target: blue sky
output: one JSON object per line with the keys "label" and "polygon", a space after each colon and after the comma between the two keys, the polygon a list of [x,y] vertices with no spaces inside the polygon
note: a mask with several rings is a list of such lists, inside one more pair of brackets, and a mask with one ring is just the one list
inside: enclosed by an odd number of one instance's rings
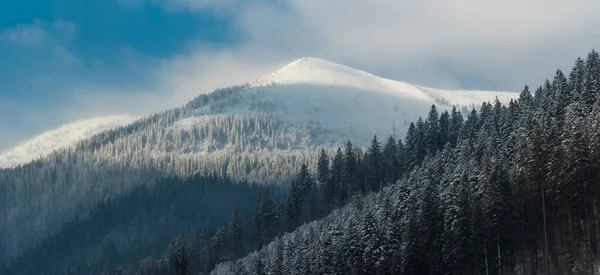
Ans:
{"label": "blue sky", "polygon": [[[171,11],[160,5],[107,0],[74,1],[60,0],[24,0],[3,3],[0,12],[0,98],[0,112],[3,116],[0,126],[0,150],[6,144],[17,142],[23,137],[35,134],[47,126],[56,126],[69,119],[56,113],[56,110],[78,104],[68,87],[82,82],[93,83],[109,83],[123,88],[122,92],[127,93],[127,87],[142,87],[147,84],[149,76],[143,66],[155,59],[168,59],[185,51],[190,40],[211,48],[233,47],[241,37],[231,25],[229,15],[217,12],[209,7],[199,10],[181,10]],[[56,119],[42,118],[47,115],[57,115]],[[34,112],[21,112],[28,109]]]}
{"label": "blue sky", "polygon": [[561,1],[555,0],[505,1],[487,4],[477,0],[438,1],[378,0],[147,0],[23,0],[0,3],[0,151],[27,138],[71,121],[104,115],[121,114],[142,115],[184,103],[198,94],[209,92],[218,87],[244,82],[276,69],[297,58],[311,56],[331,60],[393,79],[442,88],[485,89],[519,91],[524,84],[538,85],[558,68],[569,70],[575,58],[600,45],[599,16],[600,2],[588,0]]}
{"label": "blue sky", "polygon": [[70,74],[85,74],[87,70],[92,70],[101,81],[111,81],[136,83],[142,76],[132,73],[127,63],[129,56],[133,54],[158,58],[168,58],[184,50],[188,41],[193,38],[198,41],[214,47],[225,47],[234,45],[239,38],[230,25],[227,16],[217,14],[209,9],[197,12],[170,12],[157,5],[138,5],[130,7],[117,0],[68,1],[64,0],[25,0],[12,2],[0,9],[0,27],[6,33],[13,31],[31,32],[30,37],[15,37],[7,43],[0,44],[0,80],[3,84],[2,96],[16,100],[26,100],[32,103],[63,101],[60,90],[46,90],[42,92],[35,88],[36,84],[22,80],[30,74],[37,74],[51,78],[53,73]]}

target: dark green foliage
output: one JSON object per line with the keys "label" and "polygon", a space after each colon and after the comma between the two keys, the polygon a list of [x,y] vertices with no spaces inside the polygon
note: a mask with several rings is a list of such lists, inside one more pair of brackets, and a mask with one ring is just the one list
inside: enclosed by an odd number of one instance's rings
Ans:
{"label": "dark green foliage", "polygon": [[235,205],[232,210],[231,216],[229,222],[227,230],[229,245],[228,243],[227,256],[228,259],[236,259],[242,256],[243,250],[243,236],[242,223],[239,211],[237,205]]}
{"label": "dark green foliage", "polygon": [[[381,161],[382,169],[382,181],[384,185],[395,183],[399,178],[401,173],[400,160],[398,145],[391,135],[388,140],[384,146],[382,154],[382,163]],[[398,142],[401,144],[401,141]]]}
{"label": "dark green foliage", "polygon": [[359,177],[359,168],[357,162],[357,157],[354,150],[352,143],[348,141],[345,148],[344,157],[344,167],[343,171],[342,182],[347,188],[348,194],[348,198],[359,194],[363,194],[366,190],[365,182],[364,181],[364,177]]}
{"label": "dark green foliage", "polygon": [[[440,114],[433,105],[427,118],[410,125],[404,144],[390,136],[382,149],[376,135],[365,153],[348,142],[344,151],[339,147],[331,163],[325,149],[317,158],[316,180],[306,164],[301,166],[283,200],[272,199],[270,192],[250,187],[239,187],[244,196],[222,202],[224,197],[213,198],[214,193],[236,190],[229,182],[213,185],[217,178],[198,178],[187,181],[170,178],[153,189],[141,187],[122,197],[101,202],[87,216],[75,219],[42,244],[0,271],[10,274],[114,272],[125,274],[133,272],[132,261],[142,274],[204,274],[210,271],[215,274],[567,274],[576,270],[591,275],[599,258],[600,235],[600,103],[596,98],[600,93],[600,60],[594,50],[585,61],[578,59],[568,79],[559,71],[532,94],[526,85],[517,100],[503,106],[499,101],[482,103],[478,111],[472,110],[465,119],[456,109]],[[249,207],[248,192],[258,198],[252,213],[225,210],[235,203]],[[151,256],[155,249],[165,251],[159,259]],[[203,203],[211,204],[216,210],[205,213]],[[70,259],[78,264],[67,263],[63,259]],[[199,228],[203,228],[199,237],[195,237]],[[58,256],[66,251],[68,258]]]}
{"label": "dark green foliage", "polygon": [[[220,224],[226,224],[232,205],[237,203],[243,209],[251,209],[257,194],[264,192],[262,188],[244,184],[237,184],[214,178],[197,177],[189,180],[174,178],[164,179],[153,188],[143,186],[136,188],[131,192],[110,200],[99,202],[89,213],[70,222],[26,254],[13,261],[9,267],[9,272],[3,274],[55,274],[72,267],[77,267],[84,273],[98,273],[105,268],[112,273],[120,263],[127,267],[132,262],[137,266],[138,261],[154,253],[164,251],[174,235],[198,233],[204,227],[212,228]],[[250,213],[240,212],[243,216]]]}
{"label": "dark green foliage", "polygon": [[371,144],[364,158],[364,169],[363,173],[365,174],[366,187],[365,189],[376,192],[383,186],[384,175],[383,174],[383,157],[381,151],[381,146],[375,135],[371,142]]}
{"label": "dark green foliage", "polygon": [[[600,80],[600,58],[594,50],[585,61],[578,59],[568,79],[558,70],[552,81],[547,81],[532,94],[526,85],[518,100],[504,106],[498,101],[482,104],[479,111],[471,110],[465,122],[456,110],[438,115],[436,108],[432,108],[426,120],[420,119],[409,127],[405,149],[400,142],[396,149],[398,163],[406,163],[404,175],[398,183],[390,185],[373,194],[354,198],[351,203],[316,223],[310,223],[281,238],[284,254],[310,249],[311,253],[290,254],[283,262],[291,267],[288,273],[305,273],[306,269],[293,263],[300,260],[310,266],[322,266],[330,257],[333,274],[594,274],[599,255],[600,235],[600,104],[597,100]],[[362,161],[358,158],[358,178],[365,177],[367,191],[374,190],[376,159],[381,158],[383,181],[387,183],[393,172],[393,138],[386,142],[382,154],[375,138]],[[214,270],[213,274],[230,274],[227,263]],[[274,246],[266,245],[260,255],[268,255]],[[337,248],[322,240],[336,240]],[[336,259],[345,259],[345,265],[339,263]]]}
{"label": "dark green foliage", "polygon": [[348,194],[348,186],[344,183],[345,165],[344,156],[341,148],[338,148],[335,156],[332,162],[331,173],[331,177],[332,185],[334,185],[336,191],[334,195],[335,199],[335,206],[340,206],[345,204],[347,200]]}

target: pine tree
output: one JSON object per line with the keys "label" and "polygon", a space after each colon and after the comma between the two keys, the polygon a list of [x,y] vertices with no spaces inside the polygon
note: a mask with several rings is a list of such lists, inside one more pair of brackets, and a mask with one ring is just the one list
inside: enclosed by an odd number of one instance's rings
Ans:
{"label": "pine tree", "polygon": [[558,123],[559,123],[558,128],[562,128],[562,121],[563,123],[567,107],[573,100],[572,92],[569,88],[567,79],[561,70],[557,70],[557,71],[553,80],[551,88],[554,92],[555,96],[552,102],[552,110],[550,110],[551,114],[556,118]]}
{"label": "pine tree", "polygon": [[228,257],[230,260],[235,259],[241,257],[243,252],[242,231],[242,226],[237,205],[235,205],[232,209],[231,215],[228,226],[228,236],[229,238]]}
{"label": "pine tree", "polygon": [[436,144],[438,150],[442,150],[446,144],[450,142],[448,136],[449,138],[450,124],[450,114],[446,111],[445,111],[440,115],[439,124],[439,132]]}
{"label": "pine tree", "polygon": [[426,134],[427,132],[427,126],[426,124],[420,116],[415,124],[417,136],[416,141],[416,151],[417,159],[416,157],[417,165],[421,165],[428,152],[427,149],[427,139],[428,135]]}
{"label": "pine tree", "polygon": [[424,143],[426,154],[435,154],[439,148],[443,146],[443,143],[440,147],[440,142],[441,130],[439,117],[437,109],[434,104],[432,105],[427,118],[424,129],[425,131],[425,139]]}
{"label": "pine tree", "polygon": [[335,205],[335,199],[336,189],[335,182],[332,180],[331,173],[329,166],[330,165],[328,156],[324,149],[322,149],[319,157],[317,169],[317,177],[319,185],[321,190],[322,196],[321,195],[322,203],[327,213],[333,209]]}
{"label": "pine tree", "polygon": [[365,190],[364,182],[358,177],[358,171],[357,158],[354,152],[354,149],[351,142],[348,140],[346,147],[344,157],[344,170],[342,182],[348,187],[348,196],[352,196],[360,194],[364,194]]}
{"label": "pine tree", "polygon": [[418,134],[416,131],[416,127],[414,123],[411,123],[408,129],[405,140],[406,142],[405,150],[406,158],[405,156],[406,162],[406,168],[409,170],[418,165],[418,157],[419,159],[418,153],[419,147],[418,149],[419,144],[418,139]]}
{"label": "pine tree", "polygon": [[262,259],[263,258],[258,255],[254,255],[251,267],[250,274],[251,275],[266,275],[265,268]]}
{"label": "pine tree", "polygon": [[195,252],[192,245],[194,242],[186,238],[176,237],[171,243],[164,257],[168,260],[176,274],[181,275],[186,275],[190,273],[195,256]]}
{"label": "pine tree", "polygon": [[264,245],[263,235],[264,229],[263,207],[264,203],[263,204],[262,194],[259,194],[254,208],[252,220],[252,248],[256,250]]}
{"label": "pine tree", "polygon": [[588,55],[588,56],[585,62],[583,73],[583,79],[581,95],[581,102],[587,112],[590,112],[596,100],[596,98],[600,89],[600,57],[598,53],[592,50]]}
{"label": "pine tree", "polygon": [[397,144],[393,136],[390,136],[384,147],[382,154],[383,161],[382,165],[383,175],[383,180],[384,184],[392,184],[396,182],[399,178],[400,168],[399,158],[398,154],[399,152]]}
{"label": "pine tree", "polygon": [[317,171],[317,176],[318,184],[321,186],[326,186],[330,179],[329,158],[325,150],[321,149],[318,162]]}
{"label": "pine tree", "polygon": [[379,227],[375,218],[371,213],[367,213],[363,220],[360,234],[361,238],[360,242],[363,249],[362,262],[363,270],[363,274],[382,274],[382,260],[383,258],[385,241],[382,235],[378,230]]}
{"label": "pine tree", "polygon": [[450,123],[448,133],[448,141],[449,141],[452,148],[456,147],[457,142],[463,123],[464,118],[463,118],[462,114],[458,111],[457,111],[455,106],[453,106],[450,118]]}
{"label": "pine tree", "polygon": [[345,177],[344,178],[345,169],[344,156],[342,150],[338,147],[334,158],[332,162],[331,175],[331,180],[332,184],[335,188],[334,194],[335,198],[334,202],[336,206],[340,206],[344,205],[347,199],[347,186],[344,181]]}
{"label": "pine tree", "polygon": [[210,244],[210,238],[208,230],[206,226],[203,226],[200,236],[198,240],[198,247],[197,245],[198,253],[198,271],[204,274],[209,273],[212,267],[210,264],[211,257]]}
{"label": "pine tree", "polygon": [[308,202],[307,198],[312,187],[312,180],[307,168],[306,164],[302,164],[297,177],[293,180],[291,189],[287,197],[287,202],[286,206],[287,214],[287,222],[288,231],[298,226],[302,222],[309,220],[308,206]]}
{"label": "pine tree", "polygon": [[520,117],[524,120],[525,116],[529,116],[532,114],[531,110],[533,107],[534,101],[528,86],[526,85],[521,93],[519,97],[519,106],[521,109],[521,113],[522,117]]}
{"label": "pine tree", "polygon": [[383,177],[382,161],[381,146],[375,135],[371,142],[371,145],[368,150],[366,160],[365,159],[367,182],[366,180],[368,190],[371,191],[376,192],[382,187]]}
{"label": "pine tree", "polygon": [[265,190],[262,196],[262,202],[260,206],[260,222],[262,226],[261,229],[261,243],[265,244],[270,242],[276,235],[279,231],[278,227],[279,219],[278,211],[277,211],[275,203],[272,198],[269,190]]}
{"label": "pine tree", "polygon": [[407,165],[407,156],[406,147],[400,138],[398,139],[397,148],[397,158],[398,164],[397,169],[396,167],[398,179],[401,179],[405,172],[408,170]]}

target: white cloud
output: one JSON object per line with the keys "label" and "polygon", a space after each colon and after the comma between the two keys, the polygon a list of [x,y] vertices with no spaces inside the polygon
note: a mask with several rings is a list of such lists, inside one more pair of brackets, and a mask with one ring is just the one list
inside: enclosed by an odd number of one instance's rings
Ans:
{"label": "white cloud", "polygon": [[[22,140],[32,136],[50,127],[57,127],[62,123],[53,119],[51,115],[37,111],[30,106],[16,102],[4,97],[0,93],[0,152],[1,152],[20,143]],[[15,121],[14,117],[18,117],[20,121]]]}
{"label": "white cloud", "polygon": [[[441,0],[408,1],[402,0],[365,1],[361,0],[285,0],[281,1],[197,0],[130,0],[162,6],[169,11],[195,11],[209,8],[230,15],[245,42],[229,51],[232,60],[244,60],[254,65],[263,65],[269,62],[281,63],[302,56],[315,56],[353,66],[392,78],[421,84],[446,88],[458,88],[465,79],[480,77],[486,80],[477,82],[483,87],[471,86],[471,88],[518,90],[527,83],[536,85],[552,75],[556,68],[568,70],[576,57],[585,54],[600,43],[600,18],[596,13],[600,8],[600,2],[587,0],[561,1],[556,0],[506,1],[496,2],[472,0],[445,1]],[[183,55],[219,56],[219,52],[199,48]]]}
{"label": "white cloud", "polygon": [[[140,82],[129,86],[99,82],[85,77],[51,88],[69,90],[75,103],[69,108],[53,111],[57,121],[66,121],[99,115],[120,114],[142,115],[183,104],[198,94],[210,92],[216,88],[245,82],[277,68],[294,59],[305,56],[315,56],[348,65],[394,79],[442,88],[463,88],[465,80],[483,79],[469,88],[519,91],[525,84],[538,85],[547,77],[552,77],[556,67],[569,71],[574,60],[600,44],[600,18],[595,14],[600,8],[600,1],[575,0],[571,1],[545,0],[516,1],[438,0],[409,1],[403,0],[364,1],[360,0],[285,0],[281,1],[197,0],[121,0],[132,8],[148,3],[162,6],[170,12],[193,12],[207,8],[229,16],[243,43],[227,49],[208,48],[202,44],[191,41],[185,51],[173,58],[161,60],[139,54],[133,49],[125,48],[129,70],[144,76]],[[72,30],[75,35],[79,29],[61,25],[60,29]],[[68,61],[72,55],[62,55],[59,51],[54,54]],[[92,70],[104,71],[103,66],[99,65]]]}
{"label": "white cloud", "polygon": [[0,126],[0,152],[2,152],[6,149],[11,148],[17,145],[19,145],[18,144],[22,137],[22,133],[17,133],[12,130],[8,127],[4,127]]}
{"label": "white cloud", "polygon": [[[273,51],[285,56],[297,53],[315,55],[383,73],[397,79],[420,82],[429,85],[443,85],[454,78],[457,83],[457,72],[469,74],[483,74],[492,82],[487,86],[503,89],[516,89],[527,83],[538,84],[558,67],[567,69],[577,56],[586,54],[591,48],[600,44],[600,20],[595,11],[600,10],[600,1],[517,1],[513,0],[497,2],[471,0],[449,1],[434,0],[412,1],[385,0],[379,1],[337,0],[324,1],[316,0],[289,0],[284,11],[263,6],[250,8],[241,13],[239,26],[250,38],[249,47],[269,53]],[[447,64],[446,71],[441,71],[438,67],[441,62]]]}
{"label": "white cloud", "polygon": [[58,19],[49,23],[36,19],[30,24],[21,24],[14,27],[6,28],[0,30],[0,42],[6,42],[26,46],[41,46],[47,43],[53,44],[68,43],[74,38],[79,30],[79,26],[72,22],[66,20]]}
{"label": "white cloud", "polygon": [[6,42],[13,43],[25,46],[37,46],[41,45],[45,38],[47,34],[38,20],[35,20],[32,24],[26,25],[19,25],[13,28],[5,28],[0,31],[0,42]]}
{"label": "white cloud", "polygon": [[76,24],[70,21],[60,19],[53,21],[52,26],[53,30],[57,33],[55,34],[64,40],[64,41],[69,42],[76,37],[76,36],[79,31],[79,26]]}
{"label": "white cloud", "polygon": [[192,10],[193,11],[207,9],[216,10],[220,10],[221,12],[230,11],[232,10],[230,8],[239,8],[244,5],[252,1],[230,0],[119,0],[122,5],[126,7],[132,8],[136,8],[148,4],[153,5],[160,6],[170,11]]}
{"label": "white cloud", "polygon": [[95,116],[117,114],[146,115],[163,109],[181,106],[200,94],[205,94],[213,91],[218,88],[244,83],[261,76],[268,70],[272,70],[272,65],[258,65],[245,59],[228,52],[224,52],[205,54],[200,52],[166,60],[148,60],[142,61],[133,57],[130,62],[152,67],[151,71],[147,72],[148,82],[134,87],[124,87],[107,83],[98,84],[82,83],[68,88],[75,102],[74,107],[62,110],[60,117],[66,117],[90,118]]}

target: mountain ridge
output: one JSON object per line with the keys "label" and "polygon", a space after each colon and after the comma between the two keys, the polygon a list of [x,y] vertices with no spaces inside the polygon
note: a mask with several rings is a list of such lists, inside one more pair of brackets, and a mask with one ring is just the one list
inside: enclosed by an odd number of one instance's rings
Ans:
{"label": "mountain ridge", "polygon": [[[153,186],[159,179],[171,176],[186,178],[194,175],[209,176],[253,184],[276,185],[287,185],[301,163],[316,168],[316,156],[321,148],[332,150],[350,140],[358,147],[367,147],[375,133],[380,137],[404,135],[411,122],[426,115],[434,104],[438,105],[438,112],[450,111],[451,107],[423,94],[417,86],[404,84],[393,87],[407,87],[395,90],[388,86],[391,82],[329,63],[311,67],[311,61],[305,61],[264,80],[264,85],[245,84],[218,89],[211,93],[199,95],[181,107],[169,109],[141,118],[130,124],[83,138],[69,150],[57,148],[35,163],[11,169],[0,169],[0,188],[7,187],[0,200],[7,206],[0,213],[0,223],[9,234],[0,239],[0,258],[18,255],[83,211],[88,211],[96,203],[129,191],[137,185]],[[482,101],[491,101],[496,94],[490,92]],[[10,238],[11,234],[18,234],[21,238]],[[286,80],[301,80],[296,84]],[[273,85],[274,80],[285,80]]]}
{"label": "mountain ridge", "polygon": [[[415,121],[418,116],[424,116],[432,104],[444,105],[448,107],[455,105],[466,107],[474,107],[485,101],[492,101],[496,96],[502,103],[507,103],[512,98],[516,98],[519,94],[509,92],[450,90],[430,88],[384,78],[343,65],[322,59],[311,57],[304,57],[295,60],[275,71],[247,83],[246,93],[241,95],[248,98],[245,102],[216,113],[221,115],[228,112],[234,114],[268,113],[281,120],[318,129],[324,129],[330,134],[322,139],[332,142],[350,138],[360,143],[366,144],[374,132],[387,135],[407,132],[408,122]],[[47,131],[22,143],[16,147],[0,153],[0,168],[10,168],[46,156],[55,150],[66,148],[83,139],[88,138],[103,131],[129,124],[139,117],[125,116],[100,117],[66,124],[56,129]],[[191,119],[191,124],[198,123],[197,119]],[[356,129],[362,129],[362,133],[355,133]],[[381,122],[373,125],[372,120]],[[200,116],[208,114],[200,112]]]}
{"label": "mountain ridge", "polygon": [[24,141],[18,145],[3,152],[0,152],[0,168],[7,168],[26,163],[49,154],[56,150],[62,149],[72,145],[81,140],[101,132],[123,126],[136,120],[138,117],[126,115],[113,115],[111,116],[97,117],[89,119],[80,120],[65,124],[55,129],[46,131],[37,136]]}

